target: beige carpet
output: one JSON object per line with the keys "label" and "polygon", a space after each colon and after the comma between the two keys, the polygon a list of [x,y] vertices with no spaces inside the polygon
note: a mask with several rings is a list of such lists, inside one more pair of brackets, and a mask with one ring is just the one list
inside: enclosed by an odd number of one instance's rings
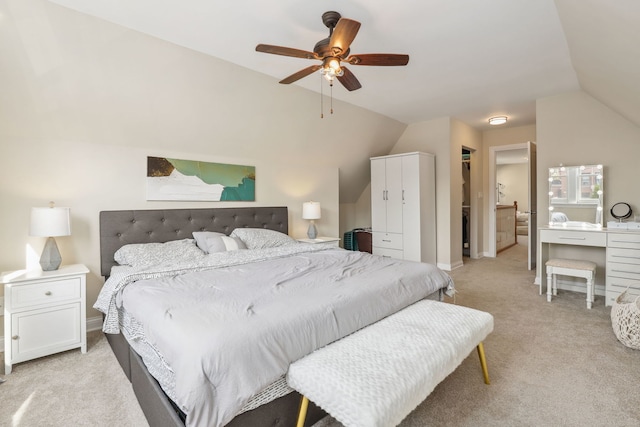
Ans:
{"label": "beige carpet", "polygon": [[[484,385],[476,351],[472,353],[455,372],[445,379],[423,403],[403,421],[401,427],[448,426],[640,426],[640,352],[626,348],[617,341],[611,329],[610,309],[604,307],[604,297],[597,297],[593,310],[586,310],[585,294],[561,291],[551,303],[546,303],[546,297],[538,295],[538,286],[532,285],[536,272],[526,270],[526,245],[517,245],[499,254],[495,259],[465,260],[465,266],[451,273],[459,292],[455,303],[493,313],[495,322],[494,332],[484,342],[491,382],[490,386]],[[314,427],[337,427],[342,425],[326,418]]]}
{"label": "beige carpet", "polygon": [[0,385],[0,426],[24,427],[57,426],[148,426],[147,422],[134,396],[131,386],[115,358],[102,332],[96,331],[88,334],[88,349],[85,355],[78,349],[14,365],[12,373],[3,377],[6,381]]}
{"label": "beige carpet", "polygon": [[[640,426],[640,352],[623,347],[612,333],[608,308],[604,308],[604,297],[597,297],[593,310],[587,310],[583,294],[559,291],[559,295],[549,304],[533,284],[534,273],[526,270],[526,246],[517,245],[502,253],[495,259],[465,260],[465,266],[451,273],[459,292],[455,303],[491,312],[495,319],[495,331],[484,341],[492,384],[488,386],[483,383],[477,355],[474,351],[401,425],[405,427],[447,426]],[[126,380],[101,333],[92,331],[89,335],[89,351],[84,355],[75,350],[16,365],[13,374],[3,377],[8,381],[0,385],[0,426],[147,426]],[[328,418],[315,425],[319,427],[340,427],[339,423]]]}

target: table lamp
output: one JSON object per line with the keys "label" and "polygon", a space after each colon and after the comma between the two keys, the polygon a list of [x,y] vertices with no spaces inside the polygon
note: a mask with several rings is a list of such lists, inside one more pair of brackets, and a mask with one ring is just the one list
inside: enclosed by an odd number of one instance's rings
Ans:
{"label": "table lamp", "polygon": [[61,263],[61,256],[54,237],[71,235],[70,216],[70,208],[62,207],[54,207],[54,203],[50,202],[50,207],[31,209],[30,230],[30,236],[48,237],[40,258],[40,264],[43,271],[50,271],[57,270]]}
{"label": "table lamp", "polygon": [[317,236],[317,230],[315,225],[314,220],[321,218],[321,206],[319,202],[310,201],[303,203],[303,207],[302,218],[310,220],[310,222],[307,234],[310,239],[315,239]]}

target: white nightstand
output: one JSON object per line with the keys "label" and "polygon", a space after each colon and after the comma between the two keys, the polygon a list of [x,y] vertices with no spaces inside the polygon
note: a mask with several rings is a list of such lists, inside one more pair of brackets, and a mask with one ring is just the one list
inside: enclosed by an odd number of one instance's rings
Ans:
{"label": "white nightstand", "polygon": [[13,364],[79,347],[82,353],[86,353],[86,275],[89,271],[83,264],[61,266],[58,270],[45,272],[40,270],[11,272],[0,275],[0,283],[4,284],[4,346],[5,374],[10,374]]}
{"label": "white nightstand", "polygon": [[321,243],[331,243],[335,246],[339,246],[339,243],[341,239],[337,237],[318,237],[315,239],[303,238],[297,239],[299,242],[304,243],[314,244]]}

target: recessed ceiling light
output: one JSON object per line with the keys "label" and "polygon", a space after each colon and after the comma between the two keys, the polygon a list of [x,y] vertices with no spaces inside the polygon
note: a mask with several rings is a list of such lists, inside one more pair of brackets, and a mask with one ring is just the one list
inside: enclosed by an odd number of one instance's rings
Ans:
{"label": "recessed ceiling light", "polygon": [[507,117],[505,116],[497,116],[495,117],[491,117],[488,121],[490,125],[499,125],[503,124],[507,122]]}

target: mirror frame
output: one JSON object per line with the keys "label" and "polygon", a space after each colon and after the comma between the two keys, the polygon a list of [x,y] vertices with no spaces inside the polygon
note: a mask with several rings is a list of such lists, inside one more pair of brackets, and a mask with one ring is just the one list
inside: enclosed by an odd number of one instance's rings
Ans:
{"label": "mirror frame", "polygon": [[[603,228],[603,199],[604,193],[603,189],[604,181],[604,167],[600,164],[573,166],[566,166],[562,165],[549,168],[549,189],[548,194],[549,226],[562,227],[597,228]],[[551,187],[554,180],[553,176],[557,175],[558,170],[564,171],[570,168],[574,168],[579,171],[588,168],[595,168],[600,171],[596,178],[596,185],[600,187],[596,190],[598,198],[592,198],[593,202],[582,203],[578,200],[572,202],[568,200],[566,203],[552,203],[554,193]],[[572,221],[570,217],[565,221],[554,221],[553,215],[558,205],[566,207],[576,207],[595,206],[595,211],[594,222],[578,221]],[[578,184],[581,173],[578,172],[575,179],[575,187],[578,188]]]}

